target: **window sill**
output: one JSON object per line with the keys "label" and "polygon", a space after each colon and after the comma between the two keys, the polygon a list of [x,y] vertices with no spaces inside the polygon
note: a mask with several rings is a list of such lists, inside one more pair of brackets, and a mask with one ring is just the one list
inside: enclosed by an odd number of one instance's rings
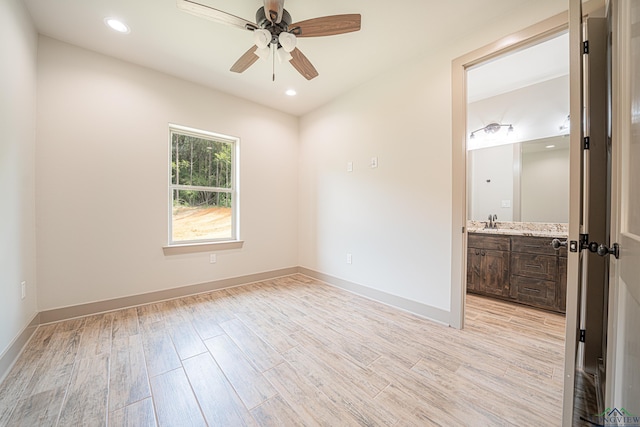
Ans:
{"label": "window sill", "polygon": [[241,249],[245,241],[239,240],[237,241],[214,242],[204,243],[197,243],[177,245],[165,246],[163,248],[164,256],[179,255],[204,252],[211,252],[225,250]]}

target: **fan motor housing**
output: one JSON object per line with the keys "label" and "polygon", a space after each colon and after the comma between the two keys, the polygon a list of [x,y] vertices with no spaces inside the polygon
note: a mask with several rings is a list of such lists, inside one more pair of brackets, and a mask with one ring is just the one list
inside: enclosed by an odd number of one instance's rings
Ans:
{"label": "fan motor housing", "polygon": [[282,32],[286,32],[288,30],[288,26],[291,24],[292,20],[291,16],[287,10],[283,9],[282,19],[280,23],[273,23],[267,18],[266,13],[264,7],[260,7],[256,13],[256,23],[258,26],[260,28],[269,30],[275,37]]}

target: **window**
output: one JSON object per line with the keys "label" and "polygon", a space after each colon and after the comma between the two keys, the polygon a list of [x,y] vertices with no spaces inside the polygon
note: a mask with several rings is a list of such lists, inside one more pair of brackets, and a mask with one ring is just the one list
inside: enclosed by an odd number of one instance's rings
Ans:
{"label": "window", "polygon": [[169,189],[170,193],[170,222],[169,245],[232,241],[238,239],[237,208],[238,204],[237,175],[238,139],[203,131],[170,125],[171,177]]}

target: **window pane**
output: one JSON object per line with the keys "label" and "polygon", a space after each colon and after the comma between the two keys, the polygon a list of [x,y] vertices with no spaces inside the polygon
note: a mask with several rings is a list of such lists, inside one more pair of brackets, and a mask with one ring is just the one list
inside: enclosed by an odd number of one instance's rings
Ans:
{"label": "window pane", "polygon": [[232,222],[231,193],[200,191],[173,190],[172,227],[172,241],[179,241],[227,239],[232,238]]}
{"label": "window pane", "polygon": [[174,132],[172,136],[172,184],[177,185],[187,185],[208,187],[231,188],[232,170],[232,143],[218,141],[186,135],[179,134]]}

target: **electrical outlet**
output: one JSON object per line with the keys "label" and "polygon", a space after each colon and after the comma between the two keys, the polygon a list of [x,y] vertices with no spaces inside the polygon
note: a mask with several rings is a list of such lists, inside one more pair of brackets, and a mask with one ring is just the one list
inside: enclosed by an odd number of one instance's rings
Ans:
{"label": "electrical outlet", "polygon": [[348,163],[347,161],[347,172],[353,172],[353,162],[349,161]]}
{"label": "electrical outlet", "polygon": [[377,157],[372,157],[371,160],[370,164],[371,168],[377,168],[378,166],[378,157],[376,156]]}
{"label": "electrical outlet", "polygon": [[22,281],[21,284],[21,299],[25,299],[26,295],[26,281]]}
{"label": "electrical outlet", "polygon": [[347,264],[352,264],[352,254],[348,253],[347,252],[346,259]]}
{"label": "electrical outlet", "polygon": [[211,264],[215,264],[217,262],[217,258],[216,254],[210,254],[209,261]]}

